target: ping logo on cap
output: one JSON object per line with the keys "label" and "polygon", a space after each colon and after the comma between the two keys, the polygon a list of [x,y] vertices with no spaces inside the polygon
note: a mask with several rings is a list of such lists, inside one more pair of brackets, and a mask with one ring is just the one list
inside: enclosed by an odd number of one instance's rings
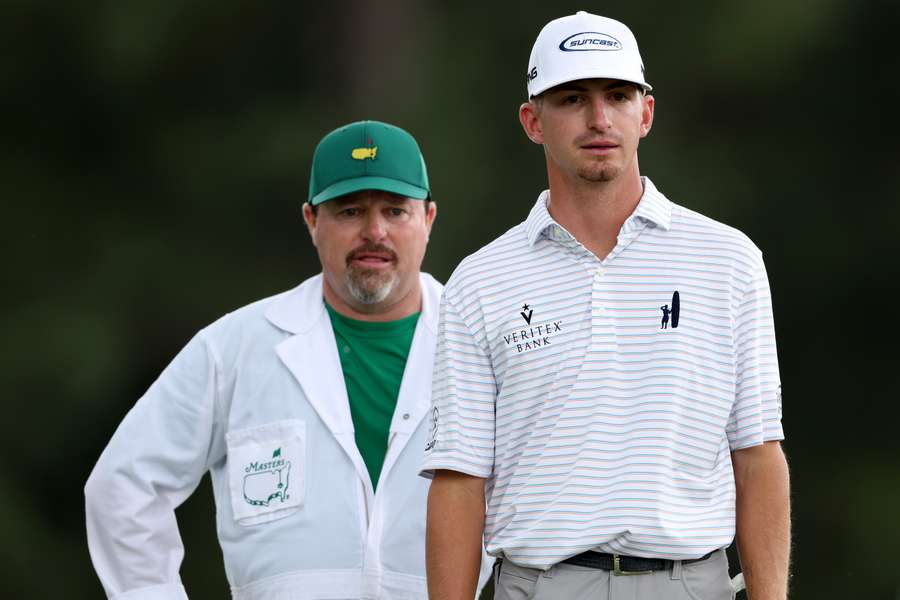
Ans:
{"label": "ping logo on cap", "polygon": [[622,49],[622,44],[617,39],[610,35],[598,32],[582,32],[570,36],[563,40],[559,45],[559,49],[566,52],[579,51],[617,51]]}
{"label": "ping logo on cap", "polygon": [[368,147],[356,148],[352,149],[351,153],[351,157],[356,160],[361,160],[370,159],[375,160],[376,158],[378,147],[377,146],[373,147]]}

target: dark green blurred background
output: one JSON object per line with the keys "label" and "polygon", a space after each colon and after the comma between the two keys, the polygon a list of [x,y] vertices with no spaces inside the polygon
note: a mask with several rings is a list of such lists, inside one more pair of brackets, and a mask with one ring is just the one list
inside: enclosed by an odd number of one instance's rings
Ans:
{"label": "dark green blurred background", "polygon": [[[900,480],[897,255],[900,245],[898,120],[898,1],[813,0],[572,2],[242,2],[233,0],[51,2],[4,0],[0,14],[1,189],[3,238],[2,395],[6,411],[0,468],[0,595],[4,598],[97,598],[103,595],[84,546],[82,485],[119,420],[194,332],[235,307],[293,286],[319,269],[300,218],[313,146],[325,132],[362,117],[391,121],[414,133],[425,153],[440,211],[425,267],[444,281],[459,260],[525,217],[545,181],[542,153],[521,134],[515,111],[525,95],[525,69],[532,41],[546,20],[582,9],[621,19],[635,30],[657,101],[655,129],[641,147],[641,167],[671,199],[746,231],[765,252],[773,292],[784,393],[786,448],[793,468],[795,536],[794,597],[803,599],[900,598]],[[227,586],[215,537],[211,494],[207,480],[179,511],[187,555],[182,574],[192,598],[225,598]]]}

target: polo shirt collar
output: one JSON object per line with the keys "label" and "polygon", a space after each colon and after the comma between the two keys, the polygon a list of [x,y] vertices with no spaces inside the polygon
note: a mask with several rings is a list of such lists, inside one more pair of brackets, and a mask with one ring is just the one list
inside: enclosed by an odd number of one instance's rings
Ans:
{"label": "polo shirt collar", "polygon": [[549,190],[545,190],[539,196],[536,203],[531,210],[525,222],[526,232],[529,246],[533,246],[546,230],[552,226],[558,225],[549,213],[547,206],[549,199]]}
{"label": "polo shirt collar", "polygon": [[[672,204],[654,185],[648,177],[641,177],[644,190],[638,205],[633,213],[626,222],[636,218],[651,222],[665,230],[670,230],[671,224]],[[571,237],[562,226],[557,223],[549,213],[547,207],[550,197],[549,189],[540,194],[525,222],[525,226],[528,243],[531,247],[542,237],[546,237],[550,228],[554,226],[560,231]]]}
{"label": "polo shirt collar", "polygon": [[641,199],[632,216],[651,222],[665,230],[671,229],[672,207],[672,203],[659,191],[648,177],[641,177],[644,189]]}

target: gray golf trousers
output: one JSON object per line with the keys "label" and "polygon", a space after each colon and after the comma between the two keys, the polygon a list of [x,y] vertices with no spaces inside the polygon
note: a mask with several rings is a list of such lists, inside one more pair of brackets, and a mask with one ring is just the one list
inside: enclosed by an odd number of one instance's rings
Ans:
{"label": "gray golf trousers", "polygon": [[516,565],[505,559],[494,567],[494,600],[733,600],[735,595],[729,577],[727,556],[724,550],[719,550],[703,561],[687,564],[675,561],[673,568],[645,574],[625,575],[616,575],[609,571],[562,563],[557,564],[545,571]]}

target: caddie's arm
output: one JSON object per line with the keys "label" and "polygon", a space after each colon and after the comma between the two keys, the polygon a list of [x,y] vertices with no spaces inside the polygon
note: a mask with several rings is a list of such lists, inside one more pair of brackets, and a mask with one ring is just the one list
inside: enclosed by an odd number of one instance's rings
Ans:
{"label": "caddie's arm", "polygon": [[790,525],[789,477],[787,463],[779,441],[770,441],[763,444],[733,451],[732,456],[737,495],[736,508],[737,542],[749,600],[785,600],[787,596],[791,536]]}
{"label": "caddie's arm", "polygon": [[426,545],[426,563],[429,600],[472,600],[476,594],[483,553],[483,536],[485,513],[484,479],[450,470],[437,470],[430,487],[427,510]]}
{"label": "caddie's arm", "polygon": [[216,439],[215,398],[218,381],[214,355],[201,332],[184,348],[125,417],[96,464],[85,487],[87,538],[93,564],[109,598],[135,600],[186,600],[187,596],[180,579],[179,570],[184,553],[174,511],[194,490],[209,467],[210,459],[224,453],[212,440]]}

